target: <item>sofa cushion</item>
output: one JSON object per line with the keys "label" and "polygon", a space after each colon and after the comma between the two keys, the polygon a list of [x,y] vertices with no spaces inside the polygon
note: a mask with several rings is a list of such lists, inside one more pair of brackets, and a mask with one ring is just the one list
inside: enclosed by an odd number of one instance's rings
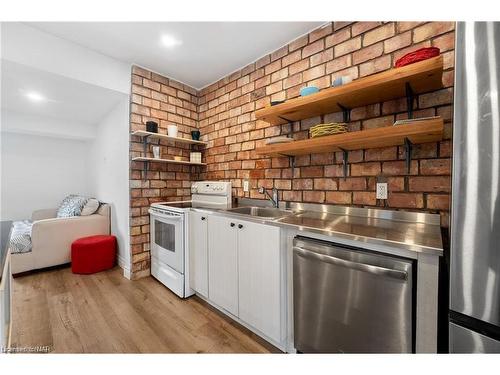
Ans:
{"label": "sofa cushion", "polygon": [[57,218],[65,218],[69,217],[80,216],[83,209],[89,198],[82,196],[72,194],[65,197],[58,209],[57,214]]}
{"label": "sofa cushion", "polygon": [[88,200],[84,206],[81,212],[81,216],[86,216],[94,214],[98,209],[100,205],[100,203],[97,199],[93,198],[88,198]]}

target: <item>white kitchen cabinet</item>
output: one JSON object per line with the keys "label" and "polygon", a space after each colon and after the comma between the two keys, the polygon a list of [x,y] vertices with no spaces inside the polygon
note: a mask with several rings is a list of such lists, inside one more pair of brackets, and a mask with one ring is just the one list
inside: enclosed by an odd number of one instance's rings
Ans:
{"label": "white kitchen cabinet", "polygon": [[237,317],[238,315],[238,228],[234,219],[214,215],[208,218],[208,277],[209,283],[208,294],[209,300]]}
{"label": "white kitchen cabinet", "polygon": [[281,293],[280,230],[276,227],[250,222],[238,222],[238,252],[239,274],[239,318],[263,333],[277,342],[281,342]]}
{"label": "white kitchen cabinet", "polygon": [[190,288],[206,298],[208,298],[208,217],[207,213],[195,212],[189,212],[189,275]]}
{"label": "white kitchen cabinet", "polygon": [[[203,254],[208,254],[208,301],[230,313],[242,323],[278,344],[282,342],[284,297],[281,251],[281,233],[278,227],[243,220],[233,217],[225,217],[211,214],[206,220],[201,220],[202,214],[191,215],[190,223],[192,240],[190,247],[194,257],[200,257],[191,261],[192,286],[198,293],[204,295],[201,291],[204,280]],[[206,232],[207,247],[202,242]]]}

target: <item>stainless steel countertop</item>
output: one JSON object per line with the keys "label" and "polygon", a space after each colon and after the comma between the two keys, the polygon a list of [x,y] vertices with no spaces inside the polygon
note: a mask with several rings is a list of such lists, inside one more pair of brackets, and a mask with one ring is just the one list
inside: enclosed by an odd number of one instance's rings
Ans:
{"label": "stainless steel countertop", "polygon": [[[219,215],[235,217],[245,220],[294,229],[300,231],[307,231],[329,236],[358,241],[369,244],[390,246],[406,250],[431,254],[441,256],[443,252],[439,215],[407,212],[322,205],[304,204],[282,204],[282,208],[296,211],[288,216],[276,219],[265,219],[248,215],[231,213],[230,211],[199,208],[191,209],[196,211],[211,212]],[[243,199],[234,204],[232,208],[256,205],[269,207],[267,201]]]}
{"label": "stainless steel countertop", "polygon": [[439,226],[420,223],[414,223],[374,218],[332,214],[321,212],[305,211],[276,220],[278,223],[300,228],[300,230],[311,230],[332,236],[336,235],[346,238],[369,243],[371,242],[404,248],[409,250],[429,253],[441,255],[442,249],[441,230]]}

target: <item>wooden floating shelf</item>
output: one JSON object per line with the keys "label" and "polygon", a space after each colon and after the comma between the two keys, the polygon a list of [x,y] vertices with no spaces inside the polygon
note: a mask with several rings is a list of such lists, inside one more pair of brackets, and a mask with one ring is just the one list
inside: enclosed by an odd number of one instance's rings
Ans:
{"label": "wooden floating shelf", "polygon": [[208,142],[194,140],[185,138],[177,137],[173,137],[163,134],[150,132],[146,131],[139,130],[131,133],[131,135],[142,137],[146,137],[150,139],[160,139],[169,141],[173,141],[181,143],[190,144],[201,145],[206,146]]}
{"label": "wooden floating shelf", "polygon": [[179,161],[172,159],[160,159],[149,157],[136,157],[132,158],[132,161],[143,162],[149,162],[168,163],[186,165],[195,165],[204,166],[207,164],[205,163],[197,163],[186,161]]}
{"label": "wooden floating shelf", "polygon": [[278,144],[267,145],[256,149],[257,154],[277,157],[282,156],[294,156],[307,154],[376,148],[387,147],[405,144],[405,139],[409,140],[412,144],[416,144],[439,141],[443,139],[443,134],[444,126],[442,118],[423,120],[405,124],[345,133]]}
{"label": "wooden floating shelf", "polygon": [[436,90],[442,88],[443,56],[438,56],[433,58],[399,68],[395,68],[384,72],[357,79],[345,85],[322,90],[318,93],[289,100],[279,105],[268,107],[256,111],[256,118],[270,123],[274,125],[278,125],[326,114],[386,101],[407,96],[407,89],[411,89],[412,95]]}

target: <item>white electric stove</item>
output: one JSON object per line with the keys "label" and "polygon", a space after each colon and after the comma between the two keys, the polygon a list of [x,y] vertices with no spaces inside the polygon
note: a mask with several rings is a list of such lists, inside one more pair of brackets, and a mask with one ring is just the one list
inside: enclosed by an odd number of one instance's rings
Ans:
{"label": "white electric stove", "polygon": [[188,233],[189,217],[186,213],[192,208],[202,208],[223,209],[231,207],[231,183],[220,181],[200,181],[193,183],[191,187],[192,199],[188,201],[159,202],[151,204],[149,211],[150,215],[151,266],[151,274],[180,297],[185,298],[195,293],[189,287],[188,268]]}

